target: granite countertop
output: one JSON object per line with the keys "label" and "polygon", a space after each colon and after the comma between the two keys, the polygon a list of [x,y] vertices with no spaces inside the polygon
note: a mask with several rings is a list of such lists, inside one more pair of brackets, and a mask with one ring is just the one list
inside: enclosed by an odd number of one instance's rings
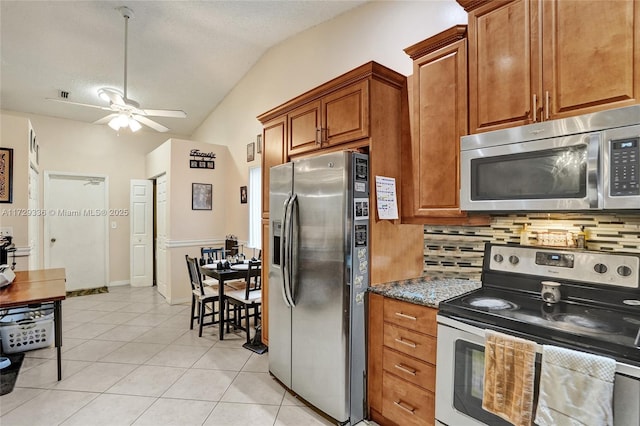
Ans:
{"label": "granite countertop", "polygon": [[476,281],[461,279],[433,278],[429,277],[422,277],[418,278],[393,282],[369,287],[368,291],[387,297],[425,306],[437,308],[440,302],[448,299],[471,291],[481,287],[481,283]]}

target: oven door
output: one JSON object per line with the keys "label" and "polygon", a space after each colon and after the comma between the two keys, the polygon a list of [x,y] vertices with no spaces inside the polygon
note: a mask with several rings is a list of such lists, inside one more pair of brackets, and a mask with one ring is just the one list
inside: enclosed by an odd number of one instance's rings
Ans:
{"label": "oven door", "polygon": [[[484,375],[484,330],[438,314],[436,389],[436,424],[449,426],[512,425],[502,419],[482,409],[482,399]],[[614,426],[640,426],[640,367],[618,362],[616,366],[613,400]],[[540,360],[537,356],[536,364],[535,403],[537,403],[537,393],[539,384]],[[548,345],[553,342],[543,342]]]}
{"label": "oven door", "polygon": [[467,331],[438,323],[437,337],[436,402],[436,419],[439,424],[451,426],[471,426],[486,425],[507,426],[512,424],[493,414],[482,409],[482,402],[484,371],[484,331],[479,329],[461,324]]}
{"label": "oven door", "polygon": [[507,211],[590,210],[603,208],[600,184],[600,167],[601,133],[591,133],[495,146],[484,148],[477,148],[461,152],[461,209],[472,211]]}

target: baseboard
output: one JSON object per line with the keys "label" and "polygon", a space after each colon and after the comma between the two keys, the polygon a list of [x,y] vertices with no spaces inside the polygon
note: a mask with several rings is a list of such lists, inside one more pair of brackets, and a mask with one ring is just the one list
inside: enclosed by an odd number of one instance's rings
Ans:
{"label": "baseboard", "polygon": [[122,280],[120,281],[111,281],[108,285],[108,287],[114,287],[127,285],[131,284],[129,280]]}

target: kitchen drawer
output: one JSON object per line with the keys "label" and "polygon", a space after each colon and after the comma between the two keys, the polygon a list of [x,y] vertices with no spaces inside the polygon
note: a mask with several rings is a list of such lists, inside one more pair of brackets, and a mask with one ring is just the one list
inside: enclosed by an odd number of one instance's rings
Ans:
{"label": "kitchen drawer", "polygon": [[436,362],[436,338],[408,330],[388,323],[384,323],[383,330],[383,345],[399,351],[420,360],[435,364]]}
{"label": "kitchen drawer", "polygon": [[401,378],[430,391],[435,391],[435,366],[402,354],[388,348],[384,347],[383,352],[383,369]]}
{"label": "kitchen drawer", "polygon": [[437,323],[436,318],[437,310],[435,309],[393,299],[385,298],[384,302],[383,313],[384,321],[393,323],[409,329],[430,335],[435,337],[437,334]]}
{"label": "kitchen drawer", "polygon": [[383,372],[383,397],[382,414],[385,418],[390,420],[399,425],[433,425],[435,422],[435,401],[434,394],[396,377],[386,372]]}

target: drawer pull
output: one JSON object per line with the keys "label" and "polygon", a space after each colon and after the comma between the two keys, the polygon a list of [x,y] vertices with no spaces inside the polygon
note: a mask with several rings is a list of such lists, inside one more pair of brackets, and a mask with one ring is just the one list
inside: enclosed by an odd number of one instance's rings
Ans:
{"label": "drawer pull", "polygon": [[395,312],[395,315],[405,319],[410,319],[408,320],[416,321],[417,319],[416,317],[405,314],[401,312]]}
{"label": "drawer pull", "polygon": [[408,346],[412,348],[416,348],[417,346],[417,344],[409,340],[406,340],[402,338],[396,338],[395,341],[404,345]]}
{"label": "drawer pull", "polygon": [[395,364],[394,367],[406,373],[416,376],[416,370],[402,364]]}
{"label": "drawer pull", "polygon": [[398,401],[394,401],[394,405],[395,405],[407,412],[413,415],[415,414],[415,408],[413,408],[400,400]]}

